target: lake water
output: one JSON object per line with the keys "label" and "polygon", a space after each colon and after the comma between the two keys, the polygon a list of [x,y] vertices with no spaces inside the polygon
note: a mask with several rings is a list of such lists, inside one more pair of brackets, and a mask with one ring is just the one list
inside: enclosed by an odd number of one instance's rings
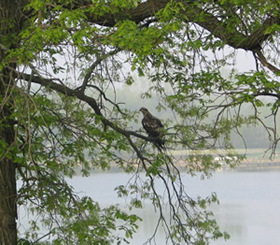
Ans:
{"label": "lake water", "polygon": [[[213,192],[216,192],[220,201],[220,205],[212,207],[216,218],[222,230],[226,231],[231,235],[231,239],[226,241],[220,240],[211,242],[214,245],[249,245],[280,244],[280,238],[279,234],[280,228],[280,170],[269,171],[226,171],[213,173],[213,178],[202,180],[198,177],[191,177],[186,174],[182,175],[188,193],[194,196],[198,195],[202,196],[206,196]],[[124,206],[124,201],[117,198],[114,188],[121,184],[125,185],[131,176],[124,173],[99,173],[93,174],[88,178],[77,176],[70,180],[70,183],[80,195],[89,195],[95,200],[99,201],[101,205],[107,206],[111,204],[120,203]],[[139,230],[131,244],[143,244],[152,233],[155,223],[157,217],[151,205],[146,205],[144,209],[136,212],[145,220],[140,225]],[[158,233],[158,244],[165,244],[164,239],[164,234]]]}

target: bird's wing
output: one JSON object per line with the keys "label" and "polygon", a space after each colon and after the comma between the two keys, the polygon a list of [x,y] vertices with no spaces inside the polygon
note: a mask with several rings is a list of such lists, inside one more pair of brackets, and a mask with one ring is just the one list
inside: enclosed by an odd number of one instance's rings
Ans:
{"label": "bird's wing", "polygon": [[148,134],[154,137],[158,137],[159,135],[159,129],[162,128],[163,128],[163,126],[161,122],[158,118],[152,117],[145,117],[142,121],[143,126],[145,130],[146,130]]}

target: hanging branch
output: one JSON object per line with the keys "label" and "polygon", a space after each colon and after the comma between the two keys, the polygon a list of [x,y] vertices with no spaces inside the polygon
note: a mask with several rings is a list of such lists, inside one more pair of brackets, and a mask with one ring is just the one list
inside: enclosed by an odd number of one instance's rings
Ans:
{"label": "hanging branch", "polygon": [[256,55],[258,59],[261,63],[262,65],[266,67],[274,73],[280,73],[280,69],[268,62],[267,60],[260,49],[256,49],[258,50],[254,50],[254,52]]}

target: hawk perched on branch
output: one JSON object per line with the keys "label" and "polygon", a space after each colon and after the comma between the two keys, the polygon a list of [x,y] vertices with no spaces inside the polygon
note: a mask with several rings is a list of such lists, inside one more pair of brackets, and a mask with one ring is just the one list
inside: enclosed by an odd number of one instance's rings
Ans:
{"label": "hawk perched on branch", "polygon": [[151,114],[146,108],[142,107],[139,111],[141,111],[143,114],[142,124],[149,137],[153,138],[154,143],[157,148],[162,149],[164,146],[163,134],[164,134],[163,130],[163,126],[160,120]]}

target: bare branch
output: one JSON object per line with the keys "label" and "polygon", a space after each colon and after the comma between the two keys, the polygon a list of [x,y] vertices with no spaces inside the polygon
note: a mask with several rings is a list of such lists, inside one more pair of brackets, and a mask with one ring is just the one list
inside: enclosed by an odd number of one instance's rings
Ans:
{"label": "bare branch", "polygon": [[95,68],[103,61],[109,57],[114,55],[121,51],[118,48],[116,49],[111,51],[107,53],[102,56],[97,58],[95,62],[88,68],[87,73],[86,72],[82,85],[76,90],[80,90],[84,91],[85,90],[87,85],[89,84],[91,75]]}

